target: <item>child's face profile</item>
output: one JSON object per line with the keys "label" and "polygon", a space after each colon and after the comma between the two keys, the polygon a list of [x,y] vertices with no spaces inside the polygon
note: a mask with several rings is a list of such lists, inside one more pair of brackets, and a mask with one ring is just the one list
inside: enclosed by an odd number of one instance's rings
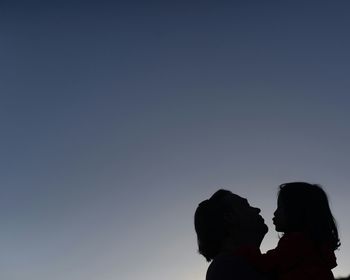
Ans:
{"label": "child's face profile", "polygon": [[279,232],[283,232],[287,231],[287,224],[285,212],[283,203],[281,199],[279,197],[277,203],[277,208],[274,213],[273,222],[275,226],[276,231]]}

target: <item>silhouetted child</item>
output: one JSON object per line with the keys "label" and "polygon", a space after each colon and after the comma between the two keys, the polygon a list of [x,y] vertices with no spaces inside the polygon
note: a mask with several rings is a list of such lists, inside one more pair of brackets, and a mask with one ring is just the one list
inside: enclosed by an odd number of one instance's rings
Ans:
{"label": "silhouetted child", "polygon": [[334,279],[331,269],[337,266],[336,259],[334,252],[340,245],[340,241],[338,235],[337,227],[329,206],[327,195],[319,185],[301,182],[281,184],[278,196],[277,208],[274,214],[273,222],[277,231],[284,233],[280,239],[276,248],[271,250],[264,254],[259,258],[258,265],[262,270],[271,274],[280,280],[302,280],[306,279],[325,280],[329,280]]}

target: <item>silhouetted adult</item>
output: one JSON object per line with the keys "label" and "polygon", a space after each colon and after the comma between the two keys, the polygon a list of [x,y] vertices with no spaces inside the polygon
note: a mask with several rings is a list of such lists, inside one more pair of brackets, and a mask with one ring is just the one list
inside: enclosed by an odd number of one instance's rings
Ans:
{"label": "silhouetted adult", "polygon": [[250,261],[249,254],[255,250],[259,250],[260,245],[268,229],[262,217],[259,214],[261,209],[250,206],[246,199],[234,194],[230,191],[221,189],[216,192],[207,200],[205,200],[199,204],[196,210],[194,220],[197,237],[199,253],[203,255],[207,261],[211,262],[207,271],[206,280],[236,280],[240,279],[251,280],[259,280],[266,279],[266,276],[259,272]]}

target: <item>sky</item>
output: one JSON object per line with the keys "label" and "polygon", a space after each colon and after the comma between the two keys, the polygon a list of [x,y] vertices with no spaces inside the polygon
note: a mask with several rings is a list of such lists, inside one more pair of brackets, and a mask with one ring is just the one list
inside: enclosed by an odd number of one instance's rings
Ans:
{"label": "sky", "polygon": [[333,213],[338,223],[342,245],[336,252],[339,266],[332,271],[337,276],[350,275],[350,225],[348,221],[350,182],[349,72],[350,68],[349,1],[43,1],[0,1],[0,222],[0,273],[3,280],[139,280],[203,280],[208,264],[197,252],[193,215],[198,204],[220,188],[228,189],[248,199],[251,205],[259,207],[270,229],[261,247],[263,252],[276,246],[279,237],[270,221],[276,207],[277,185],[292,181],[306,181],[323,185],[328,195]]}

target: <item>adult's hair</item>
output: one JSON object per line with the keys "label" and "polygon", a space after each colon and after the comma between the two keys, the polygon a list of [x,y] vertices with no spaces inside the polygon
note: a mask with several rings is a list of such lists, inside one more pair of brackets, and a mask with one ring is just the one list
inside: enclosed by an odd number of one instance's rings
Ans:
{"label": "adult's hair", "polygon": [[195,230],[197,234],[198,252],[204,256],[209,263],[219,252],[221,248],[223,240],[228,236],[228,224],[225,220],[225,214],[231,212],[232,212],[232,204],[225,202],[225,197],[235,195],[227,190],[221,189],[216,192],[208,199],[201,202],[196,209],[194,218]]}
{"label": "adult's hair", "polygon": [[328,200],[327,195],[320,185],[303,182],[292,182],[290,183],[286,183],[279,186],[278,200],[282,202],[284,214],[286,218],[287,228],[288,231],[300,231],[304,232],[314,241],[317,246],[328,245],[334,250],[340,246],[340,242],[336,222],[331,212]]}

